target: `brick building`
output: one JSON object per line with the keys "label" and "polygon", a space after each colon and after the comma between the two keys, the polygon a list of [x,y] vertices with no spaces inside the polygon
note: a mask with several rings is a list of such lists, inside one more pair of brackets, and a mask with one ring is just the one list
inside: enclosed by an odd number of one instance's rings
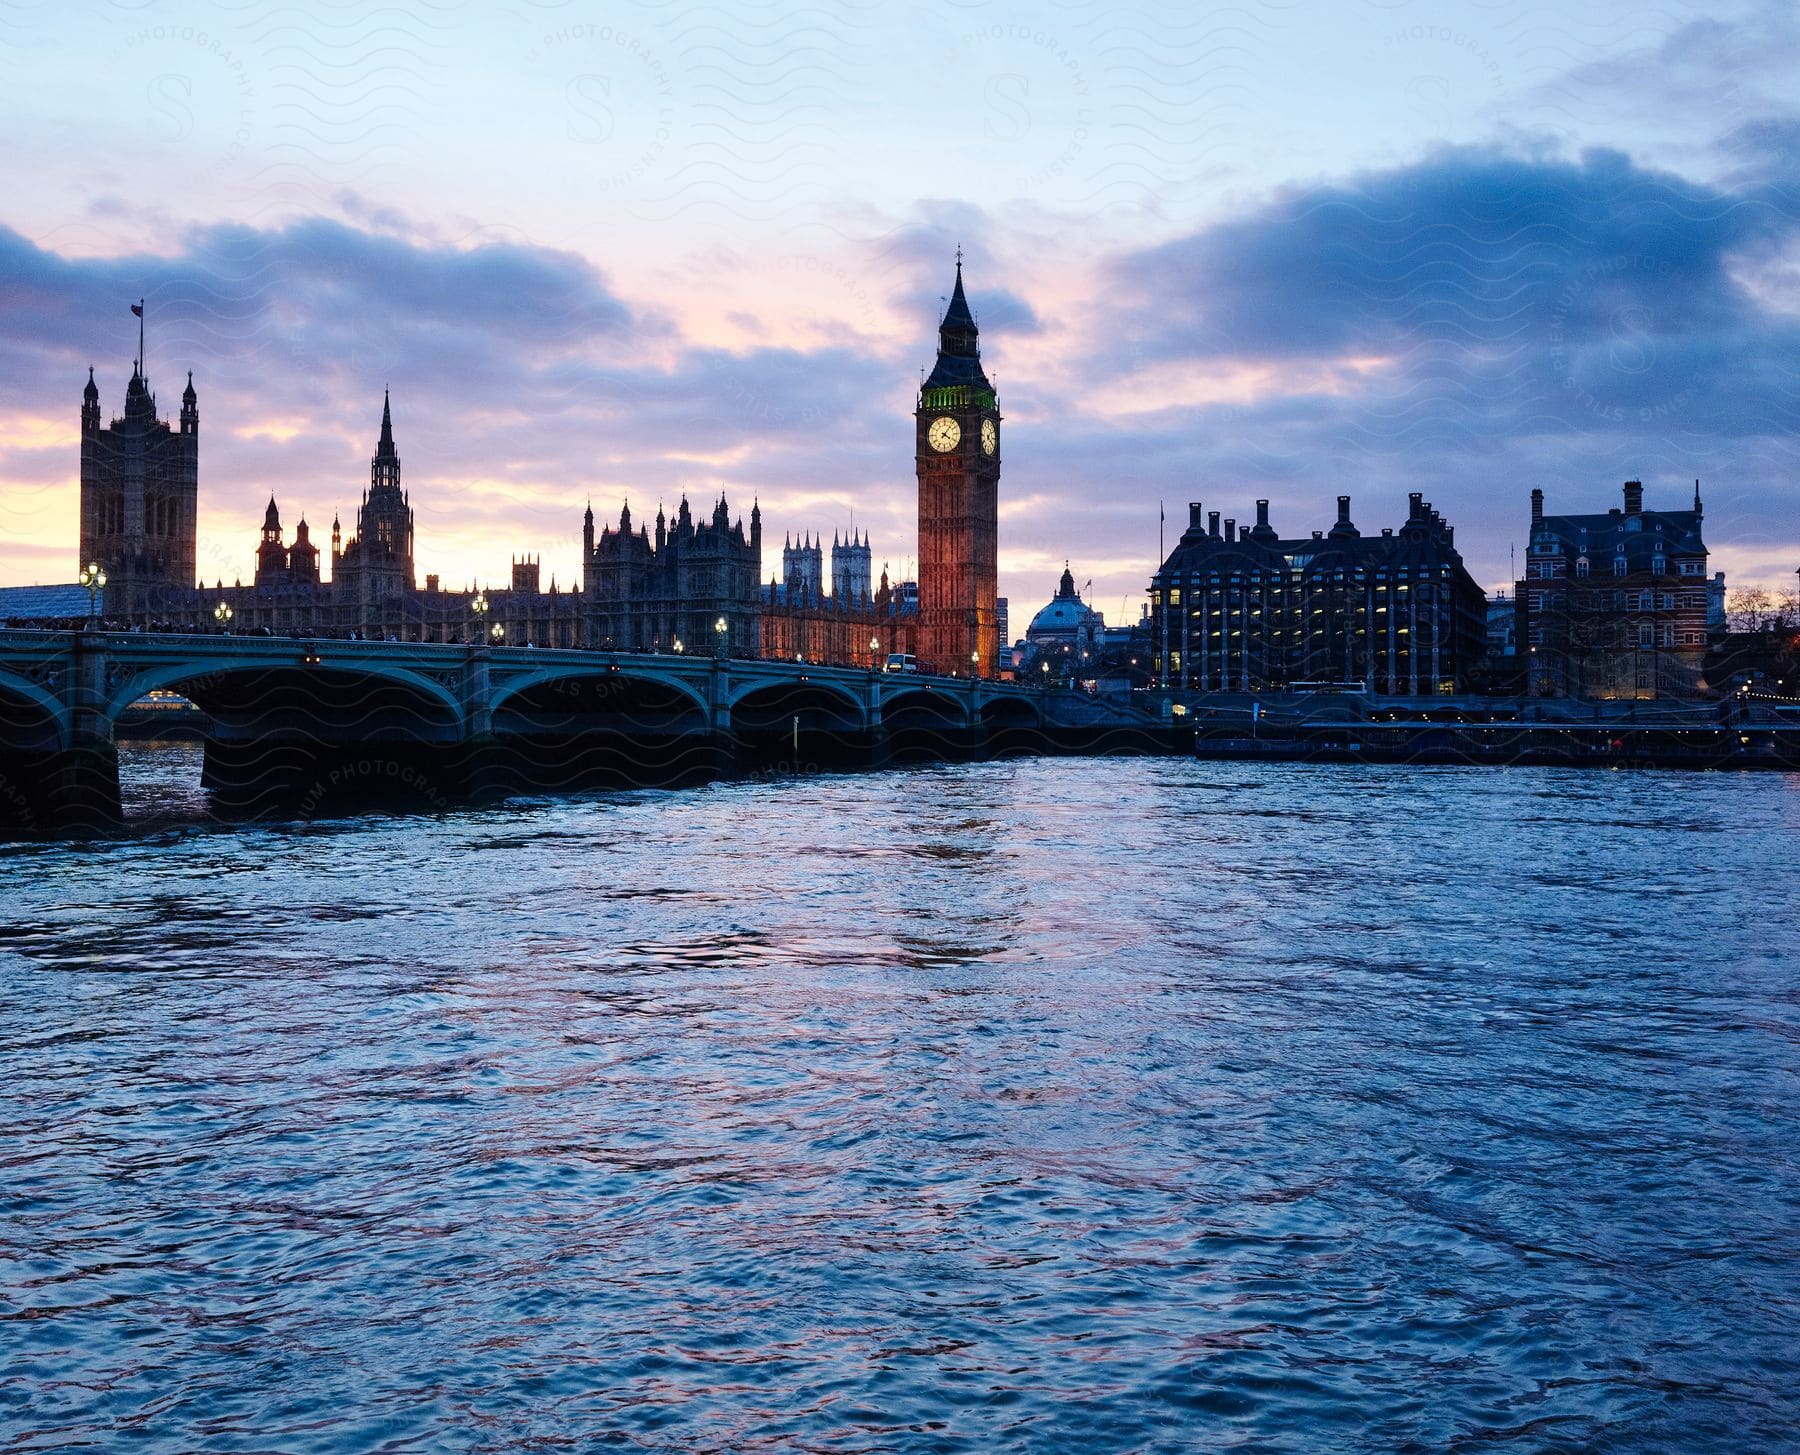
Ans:
{"label": "brick building", "polygon": [[1691,510],[1646,511],[1641,481],[1623,484],[1622,503],[1603,514],[1551,515],[1544,511],[1544,491],[1533,489],[1526,577],[1515,584],[1519,648],[1527,657],[1527,690],[1539,695],[1613,699],[1692,698],[1705,690],[1702,669],[1708,644],[1709,584],[1700,489],[1696,481]]}

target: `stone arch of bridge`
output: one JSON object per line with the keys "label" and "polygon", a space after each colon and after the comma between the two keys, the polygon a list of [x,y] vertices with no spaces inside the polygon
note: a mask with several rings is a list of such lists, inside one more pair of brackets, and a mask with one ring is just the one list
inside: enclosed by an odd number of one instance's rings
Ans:
{"label": "stone arch of bridge", "polygon": [[222,728],[259,731],[290,727],[315,737],[413,739],[423,742],[453,741],[462,735],[464,715],[459,695],[445,684],[419,672],[382,663],[355,661],[307,666],[285,658],[217,663],[199,659],[140,668],[123,677],[107,698],[106,716],[113,721],[131,704],[153,690],[174,691],[194,702]]}
{"label": "stone arch of bridge", "polygon": [[69,724],[63,704],[55,695],[29,679],[10,672],[0,672],[0,741],[25,751],[52,752],[68,746]]}
{"label": "stone arch of bridge", "polygon": [[782,727],[798,716],[802,728],[824,728],[839,731],[859,731],[868,725],[868,707],[862,698],[843,684],[803,673],[783,679],[746,682],[736,689],[729,700],[733,727],[741,731],[767,730]]}
{"label": "stone arch of bridge", "polygon": [[1003,695],[989,698],[980,705],[979,714],[983,723],[991,727],[1015,727],[1042,726],[1045,715],[1038,703],[1026,697],[1017,695]]}
{"label": "stone arch of bridge", "polygon": [[883,696],[882,708],[883,722],[891,728],[901,725],[965,727],[970,723],[968,704],[962,695],[922,685],[889,691]]}
{"label": "stone arch of bridge", "polygon": [[504,678],[494,686],[489,701],[497,731],[523,731],[535,727],[554,732],[593,728],[686,730],[707,725],[711,706],[702,692],[678,675],[636,670],[617,664],[554,666]]}

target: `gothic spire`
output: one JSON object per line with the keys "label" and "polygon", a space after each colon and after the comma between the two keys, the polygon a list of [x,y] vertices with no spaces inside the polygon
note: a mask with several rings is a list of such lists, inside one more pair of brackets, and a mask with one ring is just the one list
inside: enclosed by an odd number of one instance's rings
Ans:
{"label": "gothic spire", "polygon": [[959,247],[957,254],[955,282],[949,304],[940,325],[941,331],[953,328],[967,331],[970,335],[978,332],[976,323],[965,296],[962,275],[961,251]]}
{"label": "gothic spire", "polygon": [[983,394],[991,394],[992,388],[982,369],[979,357],[978,327],[965,295],[959,251],[953,292],[939,326],[939,348],[934,367],[921,388],[927,391],[949,386],[972,387]]}
{"label": "gothic spire", "polygon": [[390,401],[388,391],[384,386],[384,404],[380,436],[378,444],[378,455],[384,458],[391,458],[396,452],[392,428]]}

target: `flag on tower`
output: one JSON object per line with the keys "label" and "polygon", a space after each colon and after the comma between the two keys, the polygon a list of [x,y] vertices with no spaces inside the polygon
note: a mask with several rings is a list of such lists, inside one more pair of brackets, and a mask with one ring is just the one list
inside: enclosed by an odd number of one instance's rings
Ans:
{"label": "flag on tower", "polygon": [[143,306],[140,304],[134,304],[129,306],[133,315],[142,318],[143,316]]}

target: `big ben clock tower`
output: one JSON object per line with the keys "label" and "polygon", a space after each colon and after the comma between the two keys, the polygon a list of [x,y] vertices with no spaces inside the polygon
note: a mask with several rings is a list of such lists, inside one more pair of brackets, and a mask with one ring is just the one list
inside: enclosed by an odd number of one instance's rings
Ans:
{"label": "big ben clock tower", "polygon": [[941,324],[936,365],[921,387],[915,418],[920,592],[918,656],[936,672],[955,675],[993,676],[998,669],[997,576],[997,494],[1000,469],[998,401],[979,360],[977,327],[964,295],[959,249],[955,287]]}

